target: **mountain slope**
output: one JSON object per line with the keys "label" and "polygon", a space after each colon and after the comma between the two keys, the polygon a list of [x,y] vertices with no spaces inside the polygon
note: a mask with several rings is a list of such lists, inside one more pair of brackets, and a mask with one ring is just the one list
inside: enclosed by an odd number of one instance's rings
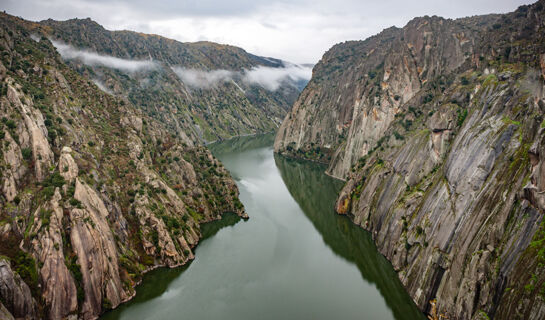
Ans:
{"label": "mountain slope", "polygon": [[365,41],[346,43],[333,47],[315,68],[313,78],[282,124],[275,141],[276,152],[329,163],[328,173],[347,181],[337,201],[336,210],[371,232],[379,250],[392,262],[408,292],[423,311],[430,312],[433,299],[438,310],[450,319],[478,319],[488,317],[502,319],[542,319],[544,312],[545,273],[543,269],[543,216],[545,209],[543,198],[545,176],[542,169],[545,102],[544,86],[545,68],[545,2],[541,1],[508,14],[448,20],[435,17],[416,18],[402,29],[389,29]]}
{"label": "mountain slope", "polygon": [[[193,142],[208,142],[240,135],[274,131],[299,93],[297,77],[288,75],[289,71],[303,71],[303,67],[290,65],[277,59],[258,57],[236,47],[208,42],[183,43],[158,36],[126,31],[109,31],[89,19],[73,19],[61,22],[50,20],[42,21],[46,35],[53,40],[58,48],[67,44],[72,46],[64,50],[68,55],[70,65],[81,74],[93,79],[107,91],[129,101],[182,135],[187,135]],[[136,70],[126,70],[94,61],[86,61],[85,55],[90,53],[108,58],[124,59],[128,62],[148,63],[150,67]],[[275,78],[273,84],[268,84],[268,72]],[[286,78],[274,73],[286,72]]]}
{"label": "mountain slope", "polygon": [[104,93],[88,78],[81,75],[65,64],[49,40],[35,35],[49,32],[44,26],[0,13],[0,116],[0,292],[0,314],[6,317],[35,319],[44,318],[58,319],[73,315],[86,319],[96,318],[100,313],[134,296],[134,287],[146,271],[161,265],[172,266],[183,264],[193,257],[192,249],[200,239],[200,223],[220,218],[223,212],[230,211],[245,216],[235,183],[223,167],[206,148],[192,146],[191,140],[184,141],[163,124],[148,116],[129,101]]}
{"label": "mountain slope", "polygon": [[445,76],[459,68],[474,56],[475,43],[481,32],[498,17],[484,16],[471,19],[449,20],[436,17],[417,18],[411,21],[402,29],[392,27],[364,41],[352,41],[336,45],[328,51],[314,69],[312,79],[282,123],[275,145],[277,152],[293,151],[304,157],[330,163],[328,173],[339,178],[345,178],[351,166],[374,146],[406,104],[430,81],[446,82]]}

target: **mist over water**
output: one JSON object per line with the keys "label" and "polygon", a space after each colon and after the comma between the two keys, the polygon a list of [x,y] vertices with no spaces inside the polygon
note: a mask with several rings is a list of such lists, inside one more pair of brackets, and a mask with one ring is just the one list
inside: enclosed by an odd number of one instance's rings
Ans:
{"label": "mist over water", "polygon": [[273,155],[272,147],[273,135],[234,139],[210,146],[214,153],[224,164],[236,180],[241,192],[240,197],[250,217],[246,222],[231,214],[226,215],[222,221],[203,225],[203,239],[196,249],[196,259],[188,266],[177,269],[159,269],[147,275],[134,300],[105,315],[103,319],[371,319],[424,319],[404,290],[390,264],[376,249],[369,235],[346,218],[332,212],[336,194],[342,183],[325,175],[323,167],[310,163],[296,161]]}

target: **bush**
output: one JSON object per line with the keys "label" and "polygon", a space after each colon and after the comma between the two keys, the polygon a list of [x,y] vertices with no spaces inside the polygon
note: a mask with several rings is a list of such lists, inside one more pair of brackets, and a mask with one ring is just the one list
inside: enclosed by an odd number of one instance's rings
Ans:
{"label": "bush", "polygon": [[463,111],[458,110],[457,113],[458,116],[457,121],[458,126],[461,126],[464,122],[468,114],[468,110],[466,109],[461,110]]}
{"label": "bush", "polygon": [[51,198],[54,194],[55,190],[55,187],[53,186],[47,186],[42,190],[42,194],[43,194],[46,200]]}
{"label": "bush", "polygon": [[32,150],[29,148],[22,148],[21,151],[21,153],[23,157],[23,159],[28,160],[32,157]]}
{"label": "bush", "polygon": [[69,202],[71,206],[77,207],[81,207],[81,202],[78,200],[74,198],[71,198]]}
{"label": "bush", "polygon": [[412,121],[408,119],[405,119],[405,120],[402,124],[405,130],[407,131],[411,128],[412,124]]}
{"label": "bush", "polygon": [[15,129],[17,125],[16,125],[15,121],[14,121],[10,119],[11,120],[8,120],[5,122],[7,127],[10,129]]}
{"label": "bush", "polygon": [[423,100],[424,103],[428,103],[432,101],[433,99],[433,94],[430,93],[426,95]]}
{"label": "bush", "polygon": [[58,172],[54,172],[54,173],[47,178],[47,179],[42,182],[42,186],[47,187],[51,186],[54,187],[62,187],[66,182],[63,176]]}
{"label": "bush", "polygon": [[31,288],[35,288],[38,283],[38,275],[35,262],[31,255],[23,251],[19,251],[16,256],[14,260],[15,264],[14,269],[21,277]]}
{"label": "bush", "polygon": [[396,139],[399,140],[404,140],[404,136],[400,134],[396,131],[393,132],[395,133],[393,133]]}
{"label": "bush", "polygon": [[51,128],[49,129],[48,130],[48,135],[49,141],[54,141],[56,139],[57,135],[57,133],[55,129]]}
{"label": "bush", "polygon": [[77,299],[80,303],[84,300],[84,296],[85,294],[83,289],[82,286],[83,277],[81,271],[81,267],[78,263],[77,260],[77,256],[72,256],[74,257],[65,257],[65,264],[70,272],[71,272],[74,278],[77,289]]}

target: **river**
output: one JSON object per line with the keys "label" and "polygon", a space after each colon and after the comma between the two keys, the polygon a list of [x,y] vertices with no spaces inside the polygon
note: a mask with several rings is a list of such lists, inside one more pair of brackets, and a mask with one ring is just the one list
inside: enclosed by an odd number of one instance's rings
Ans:
{"label": "river", "polygon": [[146,275],[133,300],[104,315],[102,319],[347,319],[424,319],[402,286],[389,262],[378,252],[369,234],[345,217],[336,215],[333,210],[336,194],[343,183],[324,175],[325,168],[316,164],[287,159],[272,154],[273,135],[243,137],[211,145],[211,149],[231,173],[240,188],[240,198],[251,218],[246,222],[229,213],[220,221],[203,225],[203,238],[196,249],[196,259],[187,266],[174,269],[158,269]]}

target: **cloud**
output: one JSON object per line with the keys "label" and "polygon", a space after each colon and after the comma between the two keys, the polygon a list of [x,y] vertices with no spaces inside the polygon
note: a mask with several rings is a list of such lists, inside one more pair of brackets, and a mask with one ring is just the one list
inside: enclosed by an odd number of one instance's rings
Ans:
{"label": "cloud", "polygon": [[96,79],[92,79],[92,81],[99,89],[108,94],[113,95],[113,93],[110,89],[106,87],[107,86],[100,81],[101,80]]}
{"label": "cloud", "polygon": [[261,66],[259,66],[245,72],[243,78],[244,82],[261,86],[266,89],[272,91],[276,91],[282,83],[288,80],[292,80],[294,83],[302,80],[309,81],[312,75],[312,68],[298,65],[290,65],[283,68],[276,68]]}
{"label": "cloud", "polygon": [[63,58],[69,60],[80,60],[83,64],[91,66],[99,65],[128,72],[134,72],[144,70],[151,70],[157,68],[158,64],[150,60],[135,60],[123,59],[106,55],[103,55],[85,50],[76,49],[72,46],[55,40],[51,40],[52,43]]}
{"label": "cloud", "polygon": [[218,70],[208,71],[193,69],[188,69],[180,67],[172,67],[172,70],[179,76],[183,83],[189,86],[194,88],[207,89],[214,87],[219,83],[228,81],[232,79],[235,72],[227,70]]}
{"label": "cloud", "polygon": [[35,34],[30,34],[30,38],[35,41],[38,42],[40,42],[40,36],[39,36]]}
{"label": "cloud", "polygon": [[291,81],[292,84],[302,81],[306,81],[310,80],[312,73],[311,67],[285,63],[286,67],[278,68],[260,66],[240,72],[225,70],[215,70],[209,71],[193,69],[188,69],[180,67],[172,67],[172,70],[179,76],[183,83],[193,88],[204,89],[209,89],[221,83],[225,82],[232,81],[242,90],[236,81],[241,81],[248,85],[258,85],[270,91],[276,91],[284,81]]}

